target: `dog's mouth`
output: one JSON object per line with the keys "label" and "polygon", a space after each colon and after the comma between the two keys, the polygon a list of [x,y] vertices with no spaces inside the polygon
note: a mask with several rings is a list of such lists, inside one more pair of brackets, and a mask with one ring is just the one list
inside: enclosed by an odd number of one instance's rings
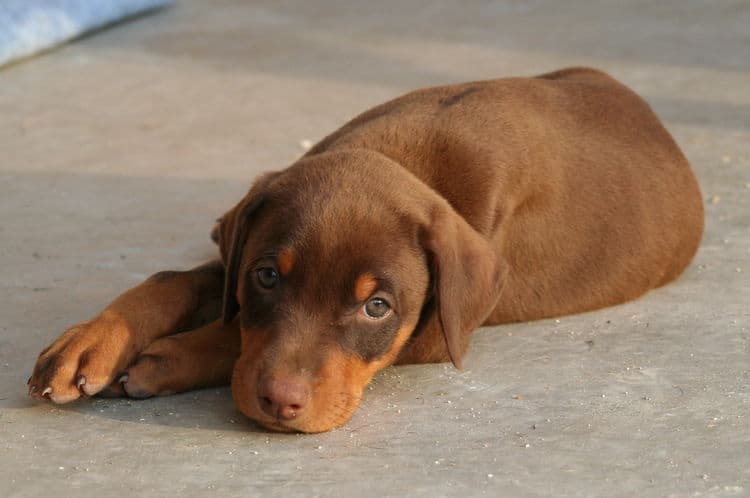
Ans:
{"label": "dog's mouth", "polygon": [[276,432],[295,433],[306,432],[286,424],[282,420],[277,420],[272,422],[267,420],[263,420],[256,418],[250,417],[251,419],[262,427],[268,430]]}

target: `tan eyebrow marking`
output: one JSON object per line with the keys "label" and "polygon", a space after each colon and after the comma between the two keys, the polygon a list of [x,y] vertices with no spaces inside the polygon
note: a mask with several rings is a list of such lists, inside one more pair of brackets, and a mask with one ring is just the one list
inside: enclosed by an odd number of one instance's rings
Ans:
{"label": "tan eyebrow marking", "polygon": [[286,248],[279,253],[277,257],[277,262],[280,273],[285,276],[289,274],[294,266],[295,258],[295,254],[290,248]]}
{"label": "tan eyebrow marking", "polygon": [[369,273],[363,273],[356,279],[354,287],[354,296],[357,301],[363,301],[370,297],[377,287],[377,281],[374,276]]}

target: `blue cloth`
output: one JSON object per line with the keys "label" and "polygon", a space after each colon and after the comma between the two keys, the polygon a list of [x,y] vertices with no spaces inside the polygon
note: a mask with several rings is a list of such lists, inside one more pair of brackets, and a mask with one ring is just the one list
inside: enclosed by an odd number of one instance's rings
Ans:
{"label": "blue cloth", "polygon": [[170,4],[175,0],[0,0],[0,65],[22,57],[28,56],[105,25],[130,16]]}

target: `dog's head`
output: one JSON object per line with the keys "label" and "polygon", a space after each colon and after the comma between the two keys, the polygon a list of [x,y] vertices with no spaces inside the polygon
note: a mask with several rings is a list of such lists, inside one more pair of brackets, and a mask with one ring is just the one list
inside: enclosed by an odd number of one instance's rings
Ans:
{"label": "dog's head", "polygon": [[352,416],[368,382],[376,372],[394,362],[417,328],[431,324],[443,330],[445,351],[458,367],[465,350],[469,332],[486,318],[499,297],[501,265],[486,241],[436,193],[397,164],[375,152],[351,151],[308,156],[283,172],[263,175],[241,202],[221,219],[218,236],[226,271],[224,321],[239,319],[242,337],[242,353],[235,367],[231,389],[239,410],[268,428],[284,431],[321,432],[340,426]]}

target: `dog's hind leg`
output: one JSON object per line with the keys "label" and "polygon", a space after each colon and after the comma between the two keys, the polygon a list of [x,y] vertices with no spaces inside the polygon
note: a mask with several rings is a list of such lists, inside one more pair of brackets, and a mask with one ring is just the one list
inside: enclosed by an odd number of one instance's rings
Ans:
{"label": "dog's hind leg", "polygon": [[217,261],[186,271],[160,272],[118,297],[95,318],[70,328],[39,355],[29,382],[29,394],[38,399],[49,399],[57,403],[65,403],[76,399],[83,395],[93,395],[110,385],[133,360],[156,339],[185,330],[218,318],[223,290],[224,272],[222,263]]}

